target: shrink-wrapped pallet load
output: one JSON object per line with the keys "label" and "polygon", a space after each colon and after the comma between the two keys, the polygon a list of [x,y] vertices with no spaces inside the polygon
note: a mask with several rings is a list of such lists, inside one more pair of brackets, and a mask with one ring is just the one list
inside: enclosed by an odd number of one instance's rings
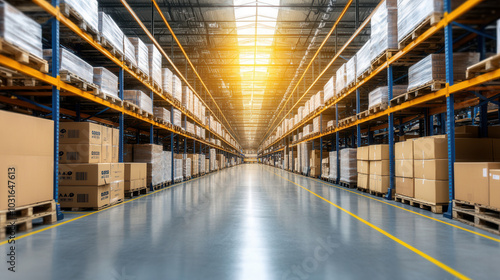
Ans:
{"label": "shrink-wrapped pallet load", "polygon": [[171,123],[171,112],[165,108],[163,107],[154,107],[154,116],[162,120],[166,123]]}
{"label": "shrink-wrapped pallet load", "polygon": [[98,24],[99,28],[99,33],[101,37],[101,42],[105,42],[115,50],[118,54],[122,55],[124,54],[123,47],[124,47],[123,42],[124,34],[123,32],[116,23],[111,17],[111,16],[103,12],[99,12],[99,20]]}
{"label": "shrink-wrapped pallet load", "polygon": [[149,71],[150,77],[154,83],[160,87],[162,87],[162,56],[160,52],[154,44],[149,44],[147,45],[148,51],[148,57]]}
{"label": "shrink-wrapped pallet load", "polygon": [[132,37],[128,39],[133,43],[134,47],[136,60],[138,65],[138,69],[147,76],[149,76],[150,75],[149,70],[149,51],[147,45],[140,39],[136,37]]}
{"label": "shrink-wrapped pallet load", "polygon": [[173,75],[169,68],[163,68],[162,71],[162,86],[164,93],[170,96],[172,96],[173,90]]}
{"label": "shrink-wrapped pallet load", "polygon": [[346,148],[341,150],[340,151],[340,181],[351,184],[357,182],[357,150],[352,148]]}
{"label": "shrink-wrapped pallet load", "polygon": [[352,56],[354,57],[351,57],[345,65],[346,65],[345,72],[346,70],[346,86],[350,85],[356,81],[356,55]]}
{"label": "shrink-wrapped pallet load", "polygon": [[327,102],[332,98],[334,97],[335,93],[335,76],[332,76],[325,85],[323,89],[324,95],[323,104]]}
{"label": "shrink-wrapped pallet load", "polygon": [[164,173],[165,175],[165,162],[166,158],[163,154],[163,148],[161,145],[147,144],[135,144],[134,147],[134,162],[138,162],[147,163],[147,182],[148,186],[154,186],[165,182]]}
{"label": "shrink-wrapped pallet load", "polygon": [[93,82],[100,87],[100,92],[103,93],[107,95],[111,95],[115,97],[118,97],[118,77],[112,73],[112,72],[107,69],[103,67],[94,67],[93,70]]}
{"label": "shrink-wrapped pallet load", "polygon": [[[181,158],[177,158],[177,156],[174,160],[174,180],[177,181],[182,181],[183,179],[183,159]],[[178,154],[175,155],[178,156]]]}
{"label": "shrink-wrapped pallet load", "polygon": [[[388,104],[389,100],[388,99],[388,87],[386,86],[382,86],[384,87],[379,87],[369,93],[369,104],[368,108],[371,108],[377,106],[381,104]],[[394,85],[393,88],[393,98],[405,93],[406,93],[407,89],[407,85]]]}
{"label": "shrink-wrapped pallet load", "polygon": [[397,25],[397,8],[395,0],[384,0],[376,10],[371,19],[371,55],[372,59],[377,58],[387,50],[398,50],[398,38],[397,34],[398,30]]}
{"label": "shrink-wrapped pallet load", "polygon": [[[66,49],[60,48],[59,58],[59,62],[60,72],[66,71],[71,74],[80,78],[86,82],[93,83],[93,67],[89,64],[77,56]],[[43,52],[43,58],[48,61],[49,65],[52,63],[52,49],[44,49]]]}
{"label": "shrink-wrapped pallet load", "polygon": [[172,92],[174,99],[182,103],[182,86],[181,81],[174,73],[173,75],[173,79],[172,83],[173,89],[173,94]]}
{"label": "shrink-wrapped pallet load", "polygon": [[81,18],[86,24],[90,29],[97,33],[99,30],[98,26],[99,24],[98,8],[98,4],[97,0],[84,0],[86,1],[78,0],[60,0],[60,7],[69,6],[64,8],[67,12],[69,8]]}
{"label": "shrink-wrapped pallet load", "polygon": [[359,77],[366,72],[369,71],[371,63],[372,58],[371,55],[371,40],[368,40],[359,50],[356,55],[356,77]]}
{"label": "shrink-wrapped pallet load", "polygon": [[139,90],[125,90],[124,93],[124,100],[136,105],[142,110],[150,114],[153,114],[153,104],[151,98],[143,92]]}
{"label": "shrink-wrapped pallet load", "polygon": [[329,179],[332,180],[337,180],[338,175],[337,170],[337,151],[333,151],[329,152]]}
{"label": "shrink-wrapped pallet load", "polygon": [[444,4],[443,0],[423,0],[419,1],[411,0],[397,0],[397,31],[398,41],[400,42],[425,20],[430,16],[434,14],[443,14]]}
{"label": "shrink-wrapped pallet load", "polygon": [[329,157],[322,159],[322,171],[321,178],[326,179],[330,178],[329,177]]}
{"label": "shrink-wrapped pallet load", "polygon": [[346,65],[345,63],[341,66],[339,67],[336,73],[336,84],[335,88],[336,92],[335,91],[335,96],[339,96],[343,90],[346,86]]}
{"label": "shrink-wrapped pallet load", "polygon": [[123,44],[124,60],[129,63],[130,63],[131,66],[137,67],[137,63],[135,51],[135,47],[127,36],[123,36]]}
{"label": "shrink-wrapped pallet load", "polygon": [[173,125],[178,127],[182,127],[182,115],[181,111],[175,108],[172,108],[173,112],[173,118],[172,123]]}

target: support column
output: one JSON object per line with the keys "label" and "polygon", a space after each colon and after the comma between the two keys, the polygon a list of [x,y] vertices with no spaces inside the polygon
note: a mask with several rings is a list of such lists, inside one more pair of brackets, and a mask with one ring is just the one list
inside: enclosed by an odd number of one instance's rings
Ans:
{"label": "support column", "polygon": [[[360,112],[360,94],[359,87],[356,91],[356,114],[359,114]],[[361,147],[361,128],[359,124],[356,127],[357,143],[357,147]]]}
{"label": "support column", "polygon": [[[389,156],[390,178],[390,184],[387,195],[386,194],[385,199],[392,200],[394,189],[395,191],[395,164],[394,141],[394,117],[393,113],[390,113],[388,119],[388,128]],[[387,70],[388,80],[388,100],[392,100],[393,96],[393,72],[392,65],[389,65]],[[389,106],[390,108],[390,101]]]}
{"label": "support column", "polygon": [[[124,162],[123,156],[124,150],[124,114],[120,112],[119,117],[119,161],[120,163]],[[124,72],[123,68],[120,68],[119,73],[119,96],[121,100],[123,100],[124,82]]]}
{"label": "support column", "polygon": [[[150,125],[150,144],[154,144],[154,126],[152,125]],[[152,103],[153,105],[154,93],[152,90],[150,93],[150,97],[152,101]]]}
{"label": "support column", "polygon": [[[337,172],[337,178],[335,179],[337,184],[339,183],[340,179],[340,161],[339,142],[339,131],[337,130],[335,134],[336,134],[335,144],[336,146],[336,150]],[[338,129],[338,116],[339,118],[338,109],[338,103],[335,104],[336,124],[336,129]]]}

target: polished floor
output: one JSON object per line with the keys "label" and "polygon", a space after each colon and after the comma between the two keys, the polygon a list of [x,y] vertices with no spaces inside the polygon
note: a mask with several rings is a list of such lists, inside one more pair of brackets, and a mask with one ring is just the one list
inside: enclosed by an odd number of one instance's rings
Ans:
{"label": "polished floor", "polygon": [[416,208],[384,200],[270,167],[254,164],[234,167],[174,186],[91,215],[67,214],[63,222],[16,240],[16,273],[8,271],[7,256],[9,244],[1,243],[0,279],[121,279],[125,280],[140,279],[336,279],[498,279],[500,274],[500,237]]}

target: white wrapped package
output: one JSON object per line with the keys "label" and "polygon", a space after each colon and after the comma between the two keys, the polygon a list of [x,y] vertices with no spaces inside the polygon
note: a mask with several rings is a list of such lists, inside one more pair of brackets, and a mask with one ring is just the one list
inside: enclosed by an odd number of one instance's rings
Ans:
{"label": "white wrapped package", "polygon": [[139,90],[125,90],[124,93],[124,99],[122,100],[130,102],[136,105],[142,110],[148,112],[149,114],[153,114],[153,106],[151,98],[143,92]]}
{"label": "white wrapped package", "polygon": [[330,128],[335,126],[335,120],[331,120],[327,122],[327,127]]}
{"label": "white wrapped package", "polygon": [[345,64],[346,66],[346,86],[351,84],[355,82],[356,78],[356,55],[355,55]]}
{"label": "white wrapped package", "polygon": [[202,175],[206,173],[206,163],[205,156],[204,154],[200,154],[199,157],[200,173]]}
{"label": "white wrapped package", "polygon": [[163,183],[165,179],[164,171],[165,167],[165,158],[163,155],[163,146],[159,145],[149,144],[135,144],[134,147],[134,162],[147,163],[147,180],[148,186],[152,184],[154,186]]}
{"label": "white wrapped package", "polygon": [[319,91],[315,96],[315,109],[322,108],[324,107],[324,93],[323,91]]}
{"label": "white wrapped package", "polygon": [[191,173],[192,169],[191,162],[191,158],[185,158],[184,160],[184,164],[183,168],[184,178],[191,178]]}
{"label": "white wrapped package", "polygon": [[327,102],[329,100],[334,97],[335,93],[335,76],[332,76],[325,85],[323,89],[324,95],[323,104]]}
{"label": "white wrapped package", "polygon": [[100,87],[100,91],[105,94],[107,95],[111,95],[115,97],[118,97],[118,77],[112,73],[112,72],[107,69],[103,67],[94,67],[93,70],[93,82]]}
{"label": "white wrapped package", "polygon": [[163,151],[164,161],[164,176],[165,182],[172,182],[172,152],[170,151]]}
{"label": "white wrapped package", "polygon": [[169,68],[163,68],[162,71],[162,83],[163,83],[162,87],[165,94],[172,96],[173,88],[173,75]]}
{"label": "white wrapped package", "polygon": [[[369,108],[371,108],[380,104],[388,104],[388,86],[383,86],[385,87],[381,87],[377,88],[369,93]],[[393,98],[397,97],[398,96],[407,92],[407,85],[394,85],[393,88]]]}
{"label": "white wrapped package", "polygon": [[322,171],[321,178],[329,178],[329,158],[323,158],[322,161]]}
{"label": "white wrapped package", "polygon": [[[77,56],[66,49],[60,48],[59,63],[60,71],[66,71],[80,78],[89,83],[93,83],[93,67],[89,64]],[[48,61],[50,66],[52,62],[52,49],[44,49],[43,52],[43,58]]]}
{"label": "white wrapped package", "polygon": [[419,25],[423,21],[430,15],[434,13],[438,13],[442,14],[444,11],[444,4],[443,0],[423,0],[419,1],[411,0],[397,0],[397,10],[398,8],[397,17],[398,41],[400,41],[404,38]]}
{"label": "white wrapped package", "polygon": [[398,39],[397,34],[398,30],[397,25],[397,8],[393,0],[386,0],[382,2],[373,15],[371,19],[371,56],[373,60],[382,54],[387,50],[398,50]]}
{"label": "white wrapped package", "polygon": [[205,105],[201,105],[201,121],[203,125],[206,125],[206,107]]}
{"label": "white wrapped package", "polygon": [[150,77],[153,81],[155,83],[159,86],[161,87],[163,85],[162,82],[162,56],[161,54],[154,44],[149,44],[147,45],[148,51],[148,57],[149,71]]}
{"label": "white wrapped package", "polygon": [[98,24],[99,28],[99,33],[102,41],[103,37],[118,53],[122,55],[124,54],[123,49],[123,42],[124,34],[112,18],[107,14],[103,12],[99,12],[99,20]]}
{"label": "white wrapped package", "polygon": [[173,125],[175,126],[182,127],[182,115],[181,111],[175,108],[172,108],[173,112]]}
{"label": "white wrapped package", "polygon": [[210,162],[210,171],[215,171],[217,169],[216,166],[216,150],[212,148],[211,148],[209,152]]}
{"label": "white wrapped package", "polygon": [[72,8],[72,10],[76,12],[83,20],[96,34],[99,30],[98,25],[99,18],[98,13],[98,4],[97,0],[84,0],[86,1],[78,0],[61,0],[60,2],[61,6],[66,5]]}
{"label": "white wrapped package", "polygon": [[154,115],[155,117],[160,119],[167,123],[171,123],[170,118],[171,120],[171,112],[165,108],[163,107],[154,107]]}
{"label": "white wrapped package", "polygon": [[370,69],[372,57],[371,56],[371,40],[368,40],[360,49],[357,53],[356,56],[356,77],[358,77],[362,75],[362,74]]}
{"label": "white wrapped package", "polygon": [[123,46],[124,56],[124,60],[130,63],[132,66],[137,67],[137,63],[136,59],[135,48],[131,41],[130,40],[127,36],[123,36]]}
{"label": "white wrapped package", "polygon": [[336,90],[335,95],[338,96],[346,86],[346,64],[344,63],[343,65],[339,67],[336,73],[336,84],[335,88]]}
{"label": "white wrapped package", "polygon": [[187,120],[188,121],[183,121],[183,126],[187,132],[194,134],[195,132],[194,128],[194,124],[191,121]]}
{"label": "white wrapped package", "polygon": [[310,142],[306,142],[308,143],[301,143],[302,147],[301,151],[302,153],[301,159],[302,161],[302,171],[304,174],[308,174],[309,173],[310,165],[310,161],[312,145]]}
{"label": "white wrapped package", "polygon": [[9,4],[3,1],[0,1],[0,36],[8,42],[40,58],[43,58],[42,47],[42,26]]}
{"label": "white wrapped package", "polygon": [[174,180],[177,181],[181,181],[183,178],[183,159],[174,158]]}
{"label": "white wrapped package", "polygon": [[136,37],[132,37],[128,39],[131,41],[134,46],[136,59],[138,66],[139,70],[148,76],[150,75],[149,70],[149,52],[148,47],[144,44],[142,40]]}
{"label": "white wrapped package", "polygon": [[173,97],[177,100],[182,103],[182,86],[181,81],[174,73],[173,76]]}
{"label": "white wrapped package", "polygon": [[333,151],[329,152],[329,166],[330,164],[329,173],[329,179],[332,180],[337,180],[337,153],[336,151]]}
{"label": "white wrapped package", "polygon": [[341,150],[340,151],[340,180],[347,183],[357,183],[357,149],[353,148],[346,148]]}
{"label": "white wrapped package", "polygon": [[193,113],[198,119],[199,117],[199,100],[197,96],[195,95],[193,95]]}
{"label": "white wrapped package", "polygon": [[188,86],[184,86],[183,88],[182,95],[182,104],[187,110],[191,112],[190,108],[191,98],[191,91],[189,87]]}

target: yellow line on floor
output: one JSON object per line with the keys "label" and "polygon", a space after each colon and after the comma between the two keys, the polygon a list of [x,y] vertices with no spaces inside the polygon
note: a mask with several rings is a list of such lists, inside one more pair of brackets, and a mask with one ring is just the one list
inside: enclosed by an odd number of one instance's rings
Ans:
{"label": "yellow line on floor", "polygon": [[337,186],[333,184],[329,183],[313,178],[299,174],[292,173],[288,171],[285,171],[291,174],[296,176],[300,176],[320,183],[324,185],[334,187],[341,190],[348,192],[370,199],[374,200],[379,202],[411,213],[422,217],[430,219],[434,221],[439,222],[458,229],[480,236],[497,242],[500,242],[499,238],[492,237],[475,231],[467,229],[463,227],[443,221],[430,216],[407,209],[393,204],[370,196],[365,195],[359,192],[349,190],[345,188]]}
{"label": "yellow line on floor", "polygon": [[407,243],[401,240],[382,229],[367,221],[347,210],[341,207],[301,185],[281,176],[273,171],[268,171],[298,186],[312,194],[317,197],[327,202],[335,207],[374,229],[401,245],[420,256],[442,269],[456,277],[460,279],[471,279],[457,271],[427,254],[421,251]]}

